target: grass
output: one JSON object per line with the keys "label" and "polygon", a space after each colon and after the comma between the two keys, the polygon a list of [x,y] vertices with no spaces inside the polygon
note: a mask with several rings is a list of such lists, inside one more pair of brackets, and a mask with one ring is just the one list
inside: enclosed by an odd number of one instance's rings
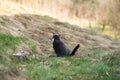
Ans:
{"label": "grass", "polygon": [[[8,4],[9,9],[5,9],[5,11],[8,10],[11,15],[14,11],[17,15],[16,16],[12,15],[13,16],[3,16],[1,13],[0,23],[2,26],[1,25],[1,29],[5,27],[13,27],[13,29],[11,29],[3,31],[4,32],[9,31],[7,32],[12,32],[12,30],[16,30],[15,32],[17,33],[19,31],[15,29],[17,28],[21,30],[19,32],[23,33],[25,35],[30,37],[38,42],[39,42],[40,48],[41,48],[45,47],[46,48],[41,50],[46,51],[41,53],[48,55],[44,56],[41,57],[40,52],[38,52],[36,48],[36,44],[27,38],[25,37],[16,37],[10,34],[0,34],[0,80],[6,80],[2,77],[7,77],[9,73],[10,77],[18,76],[20,75],[14,75],[18,73],[13,69],[17,69],[18,71],[22,72],[22,74],[29,78],[26,79],[29,80],[119,80],[119,76],[116,75],[117,68],[119,68],[120,64],[119,65],[120,59],[120,51],[118,52],[107,51],[102,49],[95,49],[97,48],[87,50],[87,47],[95,47],[90,44],[96,44],[97,41],[99,44],[103,44],[103,42],[109,40],[102,40],[103,38],[99,40],[97,40],[100,36],[101,35],[97,35],[99,30],[101,29],[100,27],[96,27],[91,29],[91,32],[86,30],[81,29],[78,27],[72,26],[67,23],[62,23],[57,20],[52,18],[48,16],[33,15],[29,14],[29,9],[27,10],[22,7],[19,10],[20,6],[16,7],[12,9],[11,5],[10,4],[10,8]],[[79,52],[83,53],[83,56],[79,57],[80,58],[72,57],[59,58],[57,57],[48,57],[51,53],[52,55],[51,49],[49,50],[50,49],[52,45],[47,41],[49,41],[49,37],[51,38],[50,32],[56,32],[65,34],[68,39],[63,39],[69,42],[68,43],[73,41],[74,44],[79,43],[83,45],[80,48]],[[14,58],[16,57],[11,57],[12,53],[16,52],[17,48],[20,44],[25,44],[29,46],[32,50],[32,54],[30,54],[26,59],[21,60]],[[115,45],[110,43],[113,41],[109,41],[110,45],[107,47],[111,46]],[[18,13],[23,13],[25,12],[28,11],[27,14],[20,14]],[[32,55],[33,54],[38,56],[37,57],[33,57]],[[15,79],[13,78],[9,78],[9,80]],[[106,44],[102,46],[99,47],[104,47]],[[69,47],[73,48],[73,45]],[[91,7],[90,11],[93,10]],[[9,20],[11,24],[8,23]],[[24,23],[28,23],[26,24],[24,26]],[[98,41],[103,41],[99,43]],[[23,30],[21,29],[23,26]],[[88,43],[87,44],[87,45],[84,44]],[[94,37],[97,36],[98,36],[98,37]],[[12,73],[13,75],[10,74]],[[25,79],[20,79],[23,80]],[[4,9],[3,7],[1,6]]]}
{"label": "grass", "polygon": [[[95,35],[97,31],[98,32],[100,33],[101,32],[103,34],[108,35],[119,40],[120,40],[119,31],[119,30],[114,31],[116,30],[113,28],[113,26],[106,25],[104,29],[105,30],[102,30],[103,26],[99,24],[95,24],[97,25],[92,25],[90,29],[92,33],[93,32]],[[116,33],[117,32],[119,33]]]}
{"label": "grass", "polygon": [[[104,59],[106,55],[104,55],[102,60],[99,59],[101,58],[97,58],[95,59],[91,57],[86,56],[79,58],[72,57],[60,58],[53,57],[47,58],[41,58],[37,60],[32,59],[26,63],[26,62],[22,64],[26,65],[25,70],[26,71],[24,71],[27,76],[32,80],[44,80],[42,79],[47,80],[118,80],[118,77],[114,74],[116,74],[116,70],[113,64],[112,66],[108,64],[106,64],[106,61],[108,61]],[[95,51],[93,55],[96,54],[95,56],[98,57],[99,54],[100,56],[99,50],[97,51]],[[104,52],[103,50],[102,52]],[[114,61],[113,59],[112,61]]]}
{"label": "grass", "polygon": [[0,34],[0,53],[7,52],[9,48],[10,49],[15,50],[16,46],[20,43],[20,39],[23,39],[21,38],[11,36],[13,35],[7,34]]}
{"label": "grass", "polygon": [[31,47],[34,48],[35,47],[35,43],[28,39],[29,38],[23,37],[17,37],[13,36],[10,34],[4,34],[0,33],[0,54],[5,54],[3,53],[7,54],[7,53],[11,54],[13,51],[14,53],[18,45],[19,46],[21,44],[25,44],[29,46],[31,49]]}
{"label": "grass", "polygon": [[16,50],[18,45],[19,46],[20,44],[24,44],[23,43],[29,46],[30,48],[35,46],[34,42],[33,42],[28,39],[24,37],[16,37],[10,34],[6,34],[0,33],[0,69],[2,65],[3,67],[1,68],[7,67],[8,69],[11,65],[12,67],[12,64],[14,64],[10,58],[10,57]]}
{"label": "grass", "polygon": [[[73,57],[63,57],[65,58],[57,57],[50,57],[46,56],[44,57],[40,57],[38,54],[38,58],[30,56],[28,56],[28,58],[24,60],[20,61],[13,57],[11,58],[8,54],[10,50],[10,49],[14,51],[19,44],[24,43],[35,49],[33,42],[29,41],[27,38],[23,37],[16,37],[9,34],[0,34],[0,48],[1,46],[0,52],[0,74],[2,74],[0,77],[0,79],[3,79],[2,75],[6,75],[6,71],[10,72],[11,71],[15,68],[20,69],[24,75],[28,77],[28,80],[118,80],[119,78],[120,77],[116,76],[116,71],[119,65],[119,56],[120,56],[118,51],[115,55],[112,51],[108,51],[100,49],[96,49],[92,51],[89,53],[89,57],[87,53],[83,56],[79,58]],[[1,72],[1,69],[2,70],[4,71]],[[84,48],[83,50],[85,50]]]}

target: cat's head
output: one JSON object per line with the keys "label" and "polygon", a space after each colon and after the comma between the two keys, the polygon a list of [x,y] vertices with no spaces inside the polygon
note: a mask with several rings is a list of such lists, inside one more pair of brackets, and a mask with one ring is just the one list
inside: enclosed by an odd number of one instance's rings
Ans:
{"label": "cat's head", "polygon": [[55,40],[60,40],[60,36],[62,35],[53,33],[52,42]]}

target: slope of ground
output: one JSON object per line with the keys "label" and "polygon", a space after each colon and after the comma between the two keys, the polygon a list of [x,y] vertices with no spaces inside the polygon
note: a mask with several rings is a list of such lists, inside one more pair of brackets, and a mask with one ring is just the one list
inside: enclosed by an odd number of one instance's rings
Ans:
{"label": "slope of ground", "polygon": [[[8,16],[4,15],[0,16],[0,27],[1,33],[7,33],[11,34],[15,36],[24,36],[28,38],[30,40],[34,41],[38,47],[37,48],[37,49],[32,49],[31,56],[34,54],[36,56],[37,60],[31,59],[24,62],[26,63],[17,63],[21,69],[21,65],[22,67],[22,71],[26,70],[25,71],[25,75],[26,73],[30,78],[40,80],[38,79],[43,79],[45,76],[36,71],[36,68],[39,71],[43,71],[43,74],[46,74],[47,78],[46,77],[45,79],[51,79],[57,78],[58,80],[60,79],[64,79],[65,75],[67,75],[67,79],[71,78],[71,76],[74,75],[72,78],[75,78],[76,75],[76,79],[77,80],[80,78],[86,79],[82,74],[86,75],[84,76],[88,76],[88,74],[89,72],[91,73],[95,76],[90,79],[99,78],[100,78],[100,75],[103,76],[103,77],[107,76],[105,75],[112,76],[106,79],[108,80],[114,77],[113,74],[115,71],[111,72],[112,68],[113,67],[105,68],[104,67],[106,67],[108,66],[104,64],[106,63],[109,64],[107,62],[111,61],[112,57],[117,50],[118,52],[120,45],[120,43],[117,41],[108,36],[102,35],[97,32],[93,30],[91,30],[81,29],[79,26],[71,25],[67,23],[62,23],[58,21],[47,16],[34,15],[28,14],[18,14],[20,15],[16,15]],[[60,33],[62,36],[63,41],[71,48],[69,49],[73,49],[74,46],[79,43],[81,46],[76,55],[75,54],[76,59],[72,58],[70,59],[68,58],[64,59],[66,58],[61,59],[61,58],[57,60],[57,58],[49,58],[49,56],[51,56],[55,55],[53,50],[52,47],[51,36],[52,38],[52,33]],[[84,61],[85,58],[85,63],[90,64],[95,64],[88,69],[90,69],[94,70],[94,66],[95,67],[97,68],[98,72],[95,72],[95,73],[90,71],[88,72],[83,71],[83,73],[82,73],[77,72],[77,69],[79,69],[80,65],[86,65],[83,63]],[[71,69],[75,70],[75,74],[68,74],[69,72],[68,68],[66,72],[64,72],[64,69],[66,69],[67,65],[71,65]],[[64,65],[65,66],[61,73],[57,73],[60,71],[56,71],[57,70],[61,70],[60,65]],[[100,72],[99,73],[99,68],[97,63],[101,63],[100,64],[99,66],[103,66],[102,70],[101,68],[100,70],[104,71],[105,72]],[[51,70],[55,68],[53,67],[51,67],[52,65],[56,66],[59,65],[59,68],[56,68],[55,72]],[[75,62],[74,64],[74,60],[82,63],[78,65],[78,67],[75,67],[77,63]],[[9,52],[9,49],[6,53],[11,54],[17,50]],[[42,64],[42,66],[38,68],[37,67],[38,65],[36,64]],[[51,73],[53,72],[53,74],[51,75],[49,75],[49,68]],[[104,60],[104,56],[105,58],[105,63],[100,60]],[[41,57],[41,53],[42,54],[45,56],[42,58]],[[106,55],[110,56],[111,57],[107,57],[107,61],[106,60]],[[81,72],[81,69],[84,67],[81,67],[79,71]],[[33,66],[35,69],[31,70],[32,68]],[[99,75],[98,78],[97,75],[96,73],[98,73]],[[98,62],[96,63],[96,61],[100,61],[101,62]],[[57,74],[55,77],[55,74],[56,72]],[[61,77],[57,77],[60,75],[61,75]],[[58,63],[59,61],[60,59],[60,63]],[[45,67],[47,67],[47,71],[46,69]],[[41,70],[44,69],[45,71]],[[37,50],[38,49],[38,51],[34,51]],[[46,54],[46,58],[44,58],[45,57]],[[114,59],[112,60],[116,59],[113,57]],[[26,65],[25,66],[25,67],[22,66]],[[107,69],[107,71],[104,70]],[[101,74],[105,74],[103,75],[101,75]],[[38,76],[42,75],[41,76],[41,77]],[[87,57],[87,62],[86,60]],[[81,75],[80,77],[78,76]],[[90,59],[90,63],[89,62]],[[36,74],[36,78],[35,76]]]}
{"label": "slope of ground", "polygon": [[[52,45],[51,41],[52,33],[60,33],[62,36],[63,40],[65,40],[66,44],[67,42],[69,46],[72,47],[72,45],[77,45],[75,44],[80,43],[82,47],[87,47],[92,49],[93,48],[110,49],[117,49],[119,46],[120,45],[116,42],[112,42],[115,40],[111,38],[111,37],[103,35],[100,34],[93,30],[90,30],[82,29],[78,26],[72,25],[67,24],[69,23],[62,23],[58,21],[47,16],[34,15],[30,14],[21,14],[17,15],[13,15],[9,16],[4,15],[0,16],[0,26],[1,32],[10,33],[13,35],[20,36],[26,36],[38,42],[40,46],[43,51],[50,51],[47,49],[51,49]],[[48,45],[45,45],[46,44]]]}
{"label": "slope of ground", "polygon": [[[33,14],[34,10],[29,11],[28,13],[27,9],[21,6],[21,8],[13,3],[10,2],[10,4],[13,4],[17,7],[12,7],[8,4],[7,3],[7,8],[2,6],[2,5],[6,5],[7,1],[7,0],[4,0],[3,3],[0,0],[1,7],[0,8],[2,12],[1,11],[0,20],[0,52],[0,79],[5,80],[30,80],[28,79],[35,80],[67,80],[77,80],[81,79],[86,80],[87,79],[94,80],[92,79],[99,80],[114,80],[112,79],[117,80],[119,77],[119,55],[120,51],[119,50],[120,46],[120,42],[108,36],[99,34],[99,32],[92,30],[83,29],[78,26],[60,22],[57,20],[47,16],[41,16],[37,14]],[[52,33],[59,33],[62,35],[62,39],[68,46],[71,49],[79,43],[81,46],[77,53],[74,57],[59,58],[53,57],[55,54],[52,48],[52,43],[51,41]],[[21,51],[22,50],[27,50],[30,54],[27,59],[17,59],[11,56],[14,53]],[[116,72],[117,70],[117,74],[116,76]],[[8,16],[9,11],[10,13]],[[24,12],[21,14],[19,13]],[[20,12],[18,11],[21,10]]]}

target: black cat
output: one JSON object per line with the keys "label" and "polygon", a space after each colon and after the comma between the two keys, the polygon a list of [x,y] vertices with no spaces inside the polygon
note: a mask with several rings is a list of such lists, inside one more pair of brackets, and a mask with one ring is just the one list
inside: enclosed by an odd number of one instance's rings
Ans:
{"label": "black cat", "polygon": [[71,56],[73,56],[77,50],[80,46],[79,43],[72,51],[61,41],[60,36],[61,35],[53,34],[53,38],[52,36],[53,42],[53,48],[57,56],[58,57]]}

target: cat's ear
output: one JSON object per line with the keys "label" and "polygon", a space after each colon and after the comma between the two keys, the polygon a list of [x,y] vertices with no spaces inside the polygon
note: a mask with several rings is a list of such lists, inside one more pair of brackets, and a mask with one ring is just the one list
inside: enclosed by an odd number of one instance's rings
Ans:
{"label": "cat's ear", "polygon": [[55,34],[56,33],[53,33],[53,37]]}
{"label": "cat's ear", "polygon": [[62,37],[60,36],[62,35],[58,34],[59,37]]}

